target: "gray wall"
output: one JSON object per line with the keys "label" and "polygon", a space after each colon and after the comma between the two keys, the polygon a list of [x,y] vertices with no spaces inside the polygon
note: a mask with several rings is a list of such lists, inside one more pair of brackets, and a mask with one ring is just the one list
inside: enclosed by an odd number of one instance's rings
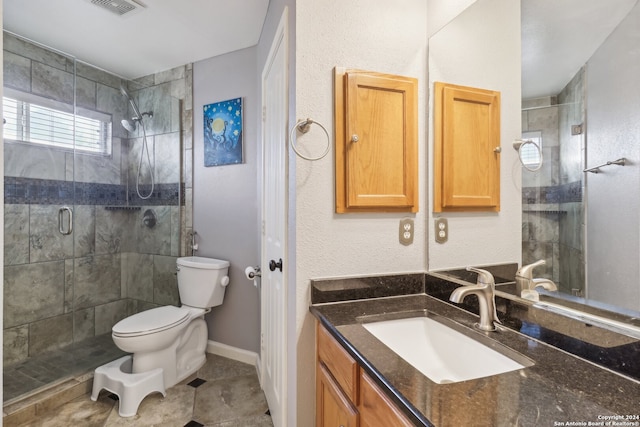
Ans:
{"label": "gray wall", "polygon": [[[259,353],[260,337],[260,319],[259,290],[244,275],[244,268],[257,265],[260,261],[260,234],[258,228],[260,205],[257,189],[260,164],[258,156],[260,140],[257,130],[261,99],[257,88],[256,69],[256,48],[249,48],[195,63],[193,67],[194,95],[194,158],[193,213],[194,229],[198,234],[199,249],[197,255],[228,260],[230,264],[230,282],[222,305],[213,309],[207,317],[210,339],[235,347]],[[243,100],[243,136],[244,152],[242,164],[204,167],[203,130],[203,105],[239,97]]]}
{"label": "gray wall", "polygon": [[637,281],[640,276],[640,118],[640,35],[638,31],[640,20],[640,5],[636,4],[632,11],[587,63],[587,164],[592,167],[624,156],[631,163],[624,167],[609,166],[599,174],[587,174],[587,278],[588,282],[587,297],[635,310],[640,310],[640,286]]}

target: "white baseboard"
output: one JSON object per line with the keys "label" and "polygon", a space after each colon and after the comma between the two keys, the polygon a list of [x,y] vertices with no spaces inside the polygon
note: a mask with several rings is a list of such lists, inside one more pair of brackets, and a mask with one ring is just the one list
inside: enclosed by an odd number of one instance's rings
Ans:
{"label": "white baseboard", "polygon": [[257,353],[235,347],[229,346],[229,345],[209,340],[207,344],[206,352],[224,357],[244,363],[254,365],[259,371],[259,356]]}
{"label": "white baseboard", "polygon": [[257,358],[256,359],[256,363],[255,365],[257,374],[260,384],[260,385],[262,389],[262,379],[261,362],[260,355],[258,354],[256,354]]}

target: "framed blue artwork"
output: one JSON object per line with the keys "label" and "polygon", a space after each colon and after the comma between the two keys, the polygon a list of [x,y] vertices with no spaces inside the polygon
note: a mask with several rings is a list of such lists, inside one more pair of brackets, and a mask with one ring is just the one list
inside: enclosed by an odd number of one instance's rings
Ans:
{"label": "framed blue artwork", "polygon": [[203,109],[204,137],[204,166],[207,167],[234,164],[239,164],[243,162],[242,117],[242,98],[236,98],[211,104],[204,105]]}

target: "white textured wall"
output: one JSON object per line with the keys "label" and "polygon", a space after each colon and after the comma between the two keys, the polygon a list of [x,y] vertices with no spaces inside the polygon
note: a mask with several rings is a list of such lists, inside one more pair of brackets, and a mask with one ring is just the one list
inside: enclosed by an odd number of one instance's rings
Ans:
{"label": "white textured wall", "polygon": [[596,166],[625,156],[631,163],[624,167],[610,166],[598,174],[586,174],[587,250],[587,298],[638,311],[640,307],[640,287],[638,283],[640,272],[639,254],[640,250],[640,168],[640,111],[639,107],[640,93],[640,34],[637,29],[640,18],[640,5],[636,4],[628,16],[587,62],[587,166]]}
{"label": "white textured wall", "polygon": [[[429,198],[428,239],[429,269],[434,270],[460,266],[520,262],[521,256],[521,167],[512,145],[513,139],[520,139],[521,129],[520,3],[512,0],[478,0],[432,37],[429,42],[429,72],[430,88],[437,81],[501,91],[501,210],[497,213],[432,213],[433,199]],[[449,241],[443,244],[436,243],[433,234],[433,222],[436,217],[448,217],[449,229]],[[433,159],[433,127],[429,129],[429,159]],[[429,183],[433,183],[433,161],[429,160]],[[428,191],[432,195],[432,186]]]}
{"label": "white textured wall", "polygon": [[[419,79],[419,189],[420,211],[416,214],[334,214],[334,150],[321,160],[312,162],[292,157],[296,171],[296,274],[298,351],[297,386],[299,427],[314,425],[314,370],[315,355],[313,319],[309,312],[309,279],[329,276],[366,275],[377,273],[423,271],[425,266],[424,220],[425,216],[426,96],[426,2],[422,0],[399,0],[392,3],[381,0],[298,0],[296,8],[297,44],[296,67],[296,113],[298,118],[310,117],[326,126],[333,136],[333,67],[339,66],[411,76]],[[398,240],[399,219],[408,216],[415,217],[416,237],[412,246],[402,246]],[[313,127],[303,144],[323,144],[324,134]]]}
{"label": "white textured wall", "polygon": [[427,21],[428,36],[431,37],[438,31],[451,21],[465,9],[478,0],[427,0],[427,6],[428,10]]}

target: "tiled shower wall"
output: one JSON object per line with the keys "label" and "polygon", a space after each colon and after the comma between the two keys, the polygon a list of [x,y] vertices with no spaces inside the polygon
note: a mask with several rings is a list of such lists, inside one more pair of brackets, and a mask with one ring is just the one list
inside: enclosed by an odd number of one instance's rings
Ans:
{"label": "tiled shower wall", "polygon": [[543,258],[547,264],[543,267],[538,267],[534,273],[538,277],[551,278],[563,292],[578,294],[584,287],[584,263],[583,240],[584,209],[582,201],[583,187],[583,167],[584,139],[582,134],[572,135],[570,126],[584,124],[583,90],[584,70],[581,70],[557,96],[523,101],[522,131],[540,131],[542,135],[543,154],[544,162],[540,171],[532,172],[523,169],[523,266]]}
{"label": "tiled shower wall", "polygon": [[[77,106],[111,114],[114,124],[111,156],[88,155],[5,141],[4,365],[11,364],[48,350],[63,347],[93,336],[109,333],[113,324],[128,315],[154,306],[179,303],[175,272],[175,258],[187,253],[185,242],[191,222],[190,193],[185,187],[191,188],[192,82],[191,65],[141,78],[127,86],[142,111],[153,111],[153,118],[144,118],[148,144],[155,167],[156,186],[149,200],[140,200],[135,192],[136,173],[143,139],[141,130],[130,136],[120,125],[120,119],[131,115],[127,101],[120,93],[121,78],[5,33],[4,38],[4,87],[69,103],[73,102],[74,70]],[[58,209],[66,204],[74,210],[74,233],[66,237],[58,232]],[[147,228],[141,220],[147,209],[152,209],[158,218],[155,227]],[[140,191],[146,195],[150,190],[148,174],[145,170]],[[121,209],[126,206],[140,209]]]}

